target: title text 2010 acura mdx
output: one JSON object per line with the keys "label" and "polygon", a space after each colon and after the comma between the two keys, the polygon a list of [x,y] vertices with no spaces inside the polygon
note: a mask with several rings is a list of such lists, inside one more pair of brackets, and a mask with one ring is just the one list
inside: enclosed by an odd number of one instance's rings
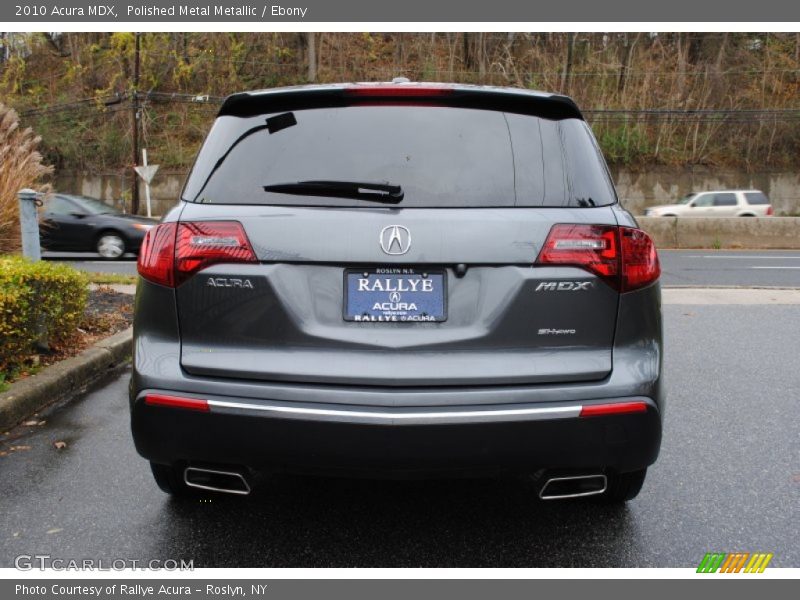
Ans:
{"label": "title text 2010 acura mdx", "polygon": [[130,404],[134,442],[164,491],[182,495],[197,489],[249,493],[252,472],[277,470],[391,476],[534,474],[541,499],[596,495],[615,502],[635,497],[660,448],[663,408],[659,263],[653,243],[620,205],[597,144],[576,105],[564,96],[501,88],[401,82],[300,87],[236,94],[225,102],[197,158],[177,206],[147,236],[140,255]]}

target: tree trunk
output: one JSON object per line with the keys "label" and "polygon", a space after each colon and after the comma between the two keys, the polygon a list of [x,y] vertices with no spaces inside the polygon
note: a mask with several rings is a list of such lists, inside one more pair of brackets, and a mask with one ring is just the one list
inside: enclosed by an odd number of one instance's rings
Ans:
{"label": "tree trunk", "polygon": [[618,81],[618,92],[621,96],[624,91],[627,81],[627,74],[630,68],[633,57],[635,47],[642,33],[638,31],[632,43],[628,44],[627,41],[627,34],[625,42],[623,58]]}
{"label": "tree trunk", "polygon": [[715,68],[718,73],[721,69],[725,53],[729,32],[725,32],[722,38],[715,62]]}
{"label": "tree trunk", "polygon": [[569,94],[570,83],[573,65],[574,55],[575,33],[567,33],[568,36],[567,41],[567,54],[562,73],[561,90],[562,94]]}
{"label": "tree trunk", "polygon": [[484,83],[487,68],[486,61],[486,48],[485,33],[477,33],[477,46],[478,68],[481,83]]}
{"label": "tree trunk", "polygon": [[683,101],[685,89],[685,82],[687,66],[685,42],[683,33],[677,33],[677,41],[676,45],[677,55],[677,73],[674,75],[677,79],[676,84],[677,94],[679,102]]}
{"label": "tree trunk", "polygon": [[395,48],[394,57],[394,70],[396,74],[404,73],[404,35],[402,32],[398,32],[394,37]]}
{"label": "tree trunk", "polygon": [[467,71],[471,70],[474,66],[474,59],[471,46],[471,33],[464,32],[462,37],[463,45],[463,60],[464,66]]}
{"label": "tree trunk", "polygon": [[798,33],[795,33],[795,62],[796,62],[800,63],[800,32],[796,32]]}
{"label": "tree trunk", "polygon": [[308,82],[316,82],[317,76],[317,64],[316,41],[316,36],[314,32],[307,32],[308,66]]}

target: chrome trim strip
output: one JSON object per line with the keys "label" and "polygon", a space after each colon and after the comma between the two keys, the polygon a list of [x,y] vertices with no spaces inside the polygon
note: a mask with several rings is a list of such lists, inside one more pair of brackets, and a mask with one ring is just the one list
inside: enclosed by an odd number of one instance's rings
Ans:
{"label": "chrome trim strip", "polygon": [[357,420],[366,420],[389,423],[394,422],[443,422],[450,421],[459,422],[524,419],[529,420],[538,420],[579,417],[582,405],[546,407],[510,408],[475,410],[440,410],[422,411],[418,409],[413,412],[392,410],[379,410],[319,408],[279,405],[250,402],[209,399],[208,404],[211,409],[253,411],[279,414],[290,418],[317,417],[346,421]]}
{"label": "chrome trim strip", "polygon": [[[583,497],[597,495],[604,493],[607,488],[607,477],[603,474],[596,474],[594,475],[589,475],[565,477],[553,478],[547,480],[540,490],[539,497],[542,500],[556,500]],[[545,497],[544,492],[551,483],[559,481],[569,481],[583,479],[594,479],[596,478],[602,478],[602,489],[579,493],[574,494],[556,495]]]}
{"label": "chrome trim strip", "polygon": [[[187,467],[184,471],[184,483],[189,487],[211,491],[234,494],[241,495],[249,495],[251,491],[249,484],[243,475],[239,473],[230,471],[224,471],[209,469],[194,467]],[[237,490],[204,485],[196,483],[190,482],[188,476],[190,471],[194,471],[228,476],[237,477],[241,480],[244,486],[245,490]]]}

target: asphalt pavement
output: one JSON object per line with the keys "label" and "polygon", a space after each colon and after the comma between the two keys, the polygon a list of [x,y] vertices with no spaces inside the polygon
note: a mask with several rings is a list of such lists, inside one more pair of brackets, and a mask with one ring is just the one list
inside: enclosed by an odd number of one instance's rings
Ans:
{"label": "asphalt pavement", "polygon": [[[777,250],[773,251],[725,251],[703,250],[659,250],[662,267],[662,286],[746,286],[789,287],[800,287],[800,251]],[[126,254],[125,259],[117,261],[99,260],[97,256],[89,253],[44,253],[45,259],[65,261],[80,269],[97,272],[108,272],[132,275],[136,273],[135,256]]]}
{"label": "asphalt pavement", "polygon": [[800,305],[707,305],[671,303],[665,305],[667,408],[661,457],[651,469],[640,496],[620,509],[583,501],[539,502],[530,483],[520,480],[382,481],[306,478],[285,475],[268,477],[250,497],[217,496],[186,502],[172,500],[154,485],[147,463],[136,454],[130,437],[126,393],[127,371],[81,399],[40,417],[46,424],[18,428],[0,440],[0,521],[0,566],[12,566],[15,555],[45,553],[57,558],[193,559],[196,567],[325,567],[696,567],[706,552],[773,552],[773,567],[800,567],[800,469],[798,340]]}
{"label": "asphalt pavement", "polygon": [[800,251],[784,250],[737,251],[691,250],[659,250],[662,269],[662,286],[751,286],[782,287],[800,287]]}

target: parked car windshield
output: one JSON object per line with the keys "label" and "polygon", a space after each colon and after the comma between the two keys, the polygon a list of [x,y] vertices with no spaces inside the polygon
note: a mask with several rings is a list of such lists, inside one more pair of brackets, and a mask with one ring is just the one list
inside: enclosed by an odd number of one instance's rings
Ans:
{"label": "parked car windshield", "polygon": [[[282,115],[264,115],[246,118],[227,116],[218,118],[198,156],[183,193],[184,200],[204,203],[368,207],[377,205],[362,198],[298,194],[297,182],[333,182],[331,190],[352,182],[398,185],[404,194],[396,207],[478,207],[601,206],[617,202],[607,170],[588,126],[580,119],[549,120],[539,117],[488,110],[424,106],[352,106],[341,108],[305,109]],[[281,128],[271,128],[266,121],[281,120]],[[294,185],[294,193],[280,193]]]}
{"label": "parked car windshield", "polygon": [[694,194],[689,194],[677,201],[677,204],[688,204],[690,201],[698,195],[693,193]]}

